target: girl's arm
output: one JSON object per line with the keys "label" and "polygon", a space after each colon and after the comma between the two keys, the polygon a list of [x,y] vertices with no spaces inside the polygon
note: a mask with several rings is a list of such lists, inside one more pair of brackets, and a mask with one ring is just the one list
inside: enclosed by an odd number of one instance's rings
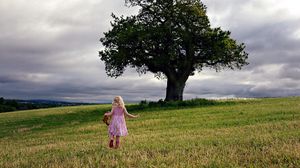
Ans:
{"label": "girl's arm", "polygon": [[112,106],[111,112],[108,112],[103,115],[107,116],[111,116],[113,113],[113,108]]}
{"label": "girl's arm", "polygon": [[125,107],[124,110],[125,115],[129,117],[130,118],[137,118],[139,116],[135,115],[129,114],[126,109]]}

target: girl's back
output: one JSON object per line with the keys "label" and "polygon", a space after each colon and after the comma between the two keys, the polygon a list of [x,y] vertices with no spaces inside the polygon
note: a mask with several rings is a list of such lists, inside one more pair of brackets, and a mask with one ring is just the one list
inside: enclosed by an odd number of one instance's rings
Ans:
{"label": "girl's back", "polygon": [[114,107],[113,109],[113,113],[111,122],[109,126],[109,132],[111,135],[112,136],[126,136],[128,134],[127,130],[126,123],[124,115],[124,109],[121,107]]}
{"label": "girl's back", "polygon": [[122,107],[114,107],[113,112],[114,110],[113,115],[114,116],[124,116],[124,111]]}

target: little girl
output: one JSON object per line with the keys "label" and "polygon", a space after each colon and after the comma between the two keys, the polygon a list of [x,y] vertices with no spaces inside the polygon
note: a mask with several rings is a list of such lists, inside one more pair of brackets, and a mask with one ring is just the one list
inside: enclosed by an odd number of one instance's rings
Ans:
{"label": "little girl", "polygon": [[114,147],[114,137],[116,137],[115,149],[116,147],[117,149],[120,145],[120,136],[125,136],[128,134],[125,119],[124,114],[129,117],[131,118],[135,118],[138,116],[133,115],[128,113],[125,107],[125,105],[121,96],[116,96],[113,101],[112,105],[112,109],[111,112],[108,112],[104,114],[107,116],[112,116],[112,118],[110,124],[108,128],[108,132],[110,137],[109,143],[109,147],[112,148]]}

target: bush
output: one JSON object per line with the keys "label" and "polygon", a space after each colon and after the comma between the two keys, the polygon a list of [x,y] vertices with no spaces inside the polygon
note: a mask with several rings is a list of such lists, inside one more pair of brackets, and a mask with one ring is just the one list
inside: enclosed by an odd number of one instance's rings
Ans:
{"label": "bush", "polygon": [[127,107],[129,111],[140,110],[155,108],[182,108],[187,107],[204,106],[208,106],[213,105],[224,104],[224,102],[219,102],[215,100],[201,99],[197,98],[197,99],[186,100],[182,101],[165,101],[161,99],[159,101],[155,102],[151,101],[143,100],[137,105],[131,105]]}

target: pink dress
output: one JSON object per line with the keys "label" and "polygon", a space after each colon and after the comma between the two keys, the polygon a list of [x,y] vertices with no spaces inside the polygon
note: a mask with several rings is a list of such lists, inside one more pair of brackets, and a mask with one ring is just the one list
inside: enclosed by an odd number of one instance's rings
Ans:
{"label": "pink dress", "polygon": [[127,129],[124,115],[124,111],[123,108],[119,107],[114,107],[113,110],[112,118],[110,124],[108,128],[109,135],[114,136],[126,136],[128,133]]}

